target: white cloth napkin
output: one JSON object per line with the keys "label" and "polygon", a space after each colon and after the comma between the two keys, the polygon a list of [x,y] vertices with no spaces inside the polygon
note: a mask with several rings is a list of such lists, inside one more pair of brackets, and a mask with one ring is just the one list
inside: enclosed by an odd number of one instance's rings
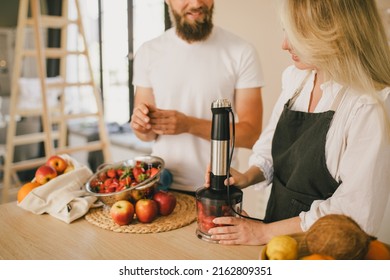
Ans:
{"label": "white cloth napkin", "polygon": [[80,164],[75,160],[66,155],[60,155],[63,157],[72,162],[75,168],[75,169],[67,173],[60,175],[43,185],[35,188],[18,204],[18,206],[35,214],[42,214],[46,213],[67,223],[69,223],[85,215],[91,207],[98,207],[102,205],[99,201],[97,204],[97,198],[88,194],[83,186],[93,174],[89,168]]}

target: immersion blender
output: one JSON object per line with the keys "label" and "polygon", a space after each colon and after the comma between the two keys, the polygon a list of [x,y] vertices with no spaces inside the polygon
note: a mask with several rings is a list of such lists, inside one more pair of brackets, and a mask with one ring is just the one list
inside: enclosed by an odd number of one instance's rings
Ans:
{"label": "immersion blender", "polygon": [[[197,237],[208,242],[218,242],[210,238],[208,231],[210,228],[218,226],[212,222],[214,218],[222,216],[234,216],[241,213],[242,205],[243,192],[235,186],[226,186],[224,182],[229,178],[229,173],[234,147],[234,139],[235,135],[234,126],[234,115],[232,111],[230,101],[226,99],[218,99],[213,102],[211,106],[212,114],[211,145],[210,188],[203,187],[196,191],[197,215],[198,226],[196,231]],[[232,143],[230,140],[230,124],[229,117],[230,113],[233,119],[232,124],[233,132]],[[230,146],[232,146],[230,154]]]}

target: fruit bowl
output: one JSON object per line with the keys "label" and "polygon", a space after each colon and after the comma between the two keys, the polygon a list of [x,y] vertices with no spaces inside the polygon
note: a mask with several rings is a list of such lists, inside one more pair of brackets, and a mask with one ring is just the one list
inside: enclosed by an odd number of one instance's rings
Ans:
{"label": "fruit bowl", "polygon": [[159,183],[161,173],[164,168],[164,160],[155,156],[137,156],[139,157],[112,164],[106,164],[102,167],[98,168],[98,170],[88,181],[85,186],[87,192],[92,195],[95,196],[107,206],[112,206],[116,201],[123,200],[128,200],[134,202],[142,198],[148,198],[152,197]]}

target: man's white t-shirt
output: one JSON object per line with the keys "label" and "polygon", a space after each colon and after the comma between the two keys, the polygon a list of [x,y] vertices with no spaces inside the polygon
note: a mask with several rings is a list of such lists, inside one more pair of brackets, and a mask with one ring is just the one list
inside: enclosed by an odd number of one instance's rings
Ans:
{"label": "man's white t-shirt", "polygon": [[[159,109],[176,110],[193,117],[212,120],[211,103],[217,99],[225,98],[231,100],[234,112],[234,89],[253,88],[263,86],[263,76],[259,59],[255,49],[249,44],[235,35],[218,27],[214,27],[211,35],[206,41],[189,44],[177,36],[174,27],[159,37],[145,43],[137,52],[135,57],[133,82],[134,86],[144,87],[153,89],[156,105]],[[203,186],[206,168],[210,161],[210,155],[211,149],[210,142],[190,134],[186,133],[178,135],[163,135],[158,137],[153,146],[153,155],[163,158],[167,169],[173,173],[173,183],[171,188],[187,191],[194,191],[198,188]]]}

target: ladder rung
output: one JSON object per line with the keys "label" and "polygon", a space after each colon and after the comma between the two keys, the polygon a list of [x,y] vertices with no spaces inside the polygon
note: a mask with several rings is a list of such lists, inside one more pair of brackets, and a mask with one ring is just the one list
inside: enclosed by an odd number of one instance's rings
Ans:
{"label": "ladder rung", "polygon": [[52,122],[58,122],[65,119],[66,120],[77,119],[91,117],[97,117],[100,115],[97,113],[82,113],[78,114],[68,114],[61,117],[56,116],[52,118]]}
{"label": "ladder rung", "polygon": [[71,154],[75,152],[84,151],[95,151],[102,150],[103,148],[103,144],[102,142],[98,140],[99,141],[94,141],[88,142],[84,144],[81,146],[77,146],[58,148],[56,150],[56,154]]}
{"label": "ladder rung", "polygon": [[57,88],[74,87],[89,86],[93,86],[92,80],[87,82],[69,82],[57,83],[53,83],[47,84],[47,88]]}
{"label": "ladder rung", "polygon": [[[42,15],[41,18],[41,23],[42,27],[60,28],[64,27],[69,24],[77,24],[77,21],[75,20],[70,20],[62,16],[54,16]],[[31,25],[35,24],[32,18],[28,18],[26,21],[26,24]]]}
{"label": "ladder rung", "polygon": [[[46,58],[62,58],[67,56],[68,55],[86,55],[86,51],[74,51],[64,50],[60,48],[48,48],[44,50]],[[34,49],[26,49],[23,51],[23,55],[33,57],[38,55],[36,50]]]}
{"label": "ladder rung", "polygon": [[22,108],[17,110],[16,114],[24,117],[33,116],[38,116],[42,114],[42,108],[32,109],[24,109]]}
{"label": "ladder rung", "polygon": [[[18,135],[14,136],[13,145],[15,146],[19,145],[23,145],[37,143],[42,142],[44,141],[46,137],[45,133],[41,132],[39,133],[33,133],[21,135]],[[52,130],[51,135],[53,139],[58,139],[59,137],[59,132],[57,131],[53,131]]]}
{"label": "ladder rung", "polygon": [[12,163],[11,169],[15,171],[22,170],[24,170],[37,167],[38,166],[45,164],[45,163],[47,159],[45,158],[35,158],[37,159],[22,160],[24,161],[16,162]]}
{"label": "ladder rung", "polygon": [[[35,116],[41,116],[42,114],[42,108],[33,109],[29,109],[19,108],[16,113],[16,114],[24,117]],[[49,110],[50,113],[58,112],[60,111],[60,107],[59,106],[53,107],[51,106]]]}

